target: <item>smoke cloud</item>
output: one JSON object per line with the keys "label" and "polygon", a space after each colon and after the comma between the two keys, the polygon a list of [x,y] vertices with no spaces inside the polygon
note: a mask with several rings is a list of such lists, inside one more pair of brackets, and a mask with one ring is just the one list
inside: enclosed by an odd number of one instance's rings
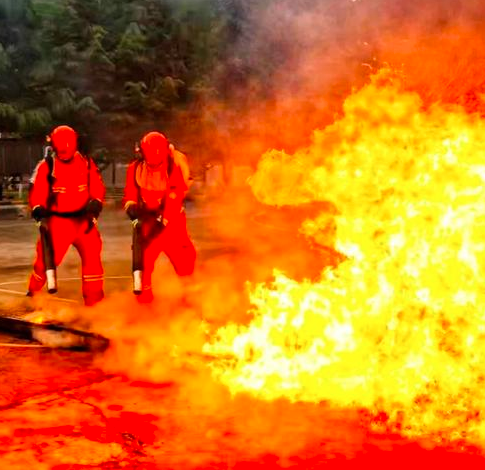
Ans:
{"label": "smoke cloud", "polygon": [[483,102],[480,97],[485,89],[484,67],[485,57],[483,26],[485,7],[481,1],[432,1],[428,2],[389,0],[328,0],[306,1],[273,0],[269,1],[228,1],[223,3],[234,12],[236,36],[228,49],[226,60],[215,70],[214,79],[221,98],[205,105],[206,116],[216,130],[209,141],[228,161],[256,163],[262,153],[270,148],[292,150],[308,142],[313,130],[329,124],[340,111],[343,100],[355,88],[360,88],[367,80],[369,75],[385,64],[403,70],[409,88],[418,91],[428,106],[434,102],[459,103],[471,110],[483,112]]}

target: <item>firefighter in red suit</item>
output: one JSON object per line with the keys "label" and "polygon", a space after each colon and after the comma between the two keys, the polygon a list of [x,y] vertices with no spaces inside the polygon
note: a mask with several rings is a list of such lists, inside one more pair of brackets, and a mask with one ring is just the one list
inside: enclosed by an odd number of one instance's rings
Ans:
{"label": "firefighter in red suit", "polygon": [[128,167],[123,201],[125,211],[131,220],[140,220],[142,229],[143,253],[142,292],[137,298],[141,303],[151,302],[153,298],[151,279],[156,260],[161,253],[165,253],[179,276],[189,276],[193,273],[196,255],[194,246],[188,235],[183,201],[188,189],[189,175],[187,160],[184,154],[174,149],[165,136],[158,132],[150,132],[143,137],[140,143],[140,158],[134,160]]}
{"label": "firefighter in red suit", "polygon": [[[37,222],[45,220],[51,237],[54,254],[54,263],[58,267],[71,244],[76,248],[81,258],[82,266],[82,290],[85,305],[90,306],[98,302],[104,297],[103,288],[103,269],[101,261],[101,253],[102,243],[96,222],[102,209],[105,193],[105,188],[99,170],[91,158],[83,156],[78,150],[76,133],[71,127],[63,125],[55,128],[50,135],[53,155],[47,157],[38,164],[31,181],[29,204],[32,210],[32,216]],[[31,296],[42,289],[46,281],[43,249],[39,239],[37,243],[36,256],[27,294]]]}

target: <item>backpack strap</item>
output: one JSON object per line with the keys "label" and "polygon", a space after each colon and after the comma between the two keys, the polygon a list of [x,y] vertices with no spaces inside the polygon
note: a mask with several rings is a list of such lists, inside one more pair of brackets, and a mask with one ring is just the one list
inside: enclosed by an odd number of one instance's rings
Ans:
{"label": "backpack strap", "polygon": [[133,174],[134,184],[137,189],[137,195],[138,199],[137,202],[138,206],[141,206],[141,201],[142,203],[141,196],[141,188],[137,180],[137,172],[139,167],[143,160],[143,158],[139,156],[137,156],[134,161],[134,170]]}
{"label": "backpack strap", "polygon": [[47,209],[50,210],[50,208],[53,204],[55,200],[56,195],[54,193],[52,189],[54,182],[54,177],[53,173],[54,169],[54,158],[51,152],[48,152],[44,158],[45,161],[48,167],[47,182],[48,182],[49,192],[47,199]]}
{"label": "backpack strap", "polygon": [[169,154],[167,164],[167,174],[168,178],[170,178],[172,173],[173,173],[174,165],[175,165],[174,158],[171,154]]}
{"label": "backpack strap", "polygon": [[54,182],[53,169],[54,171],[54,159],[52,155],[53,154],[48,154],[45,158],[45,160],[48,166],[48,173],[47,177],[49,185],[52,186]]}

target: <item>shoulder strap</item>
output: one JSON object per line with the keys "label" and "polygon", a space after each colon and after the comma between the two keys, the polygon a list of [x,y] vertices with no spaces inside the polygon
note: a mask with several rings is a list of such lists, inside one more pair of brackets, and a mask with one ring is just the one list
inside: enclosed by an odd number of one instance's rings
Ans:
{"label": "shoulder strap", "polygon": [[50,152],[45,157],[45,161],[48,167],[47,179],[49,191],[47,198],[47,209],[49,209],[53,204],[55,200],[55,195],[52,189],[54,182],[54,158]]}
{"label": "shoulder strap", "polygon": [[133,176],[134,184],[137,189],[137,198],[138,198],[137,202],[140,206],[142,200],[141,197],[141,189],[139,183],[138,185],[137,176],[137,172],[139,167],[143,160],[139,157],[138,157],[134,159],[134,169]]}
{"label": "shoulder strap", "polygon": [[54,160],[53,156],[50,153],[45,157],[45,161],[48,167],[48,173],[47,178],[49,185],[51,191],[54,180],[53,172],[54,168]]}
{"label": "shoulder strap", "polygon": [[137,180],[136,175],[139,167],[142,162],[142,159],[140,158],[136,158],[134,161],[134,170],[133,175],[134,179],[134,183],[138,190],[140,190],[140,187]]}
{"label": "shoulder strap", "polygon": [[174,159],[172,155],[170,155],[168,156],[167,165],[167,175],[169,179],[174,169]]}

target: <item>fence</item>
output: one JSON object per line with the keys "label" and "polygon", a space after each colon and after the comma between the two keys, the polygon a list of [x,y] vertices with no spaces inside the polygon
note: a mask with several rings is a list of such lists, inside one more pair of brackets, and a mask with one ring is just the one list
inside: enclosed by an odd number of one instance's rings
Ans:
{"label": "fence", "polygon": [[0,139],[0,175],[2,178],[19,177],[23,180],[27,179],[32,173],[37,163],[43,157],[43,144],[36,142],[28,142],[17,140],[4,140]]}
{"label": "fence", "polygon": [[120,189],[124,187],[125,183],[127,167],[128,165],[125,163],[118,163],[112,162],[105,166],[101,172],[103,181],[107,188]]}

